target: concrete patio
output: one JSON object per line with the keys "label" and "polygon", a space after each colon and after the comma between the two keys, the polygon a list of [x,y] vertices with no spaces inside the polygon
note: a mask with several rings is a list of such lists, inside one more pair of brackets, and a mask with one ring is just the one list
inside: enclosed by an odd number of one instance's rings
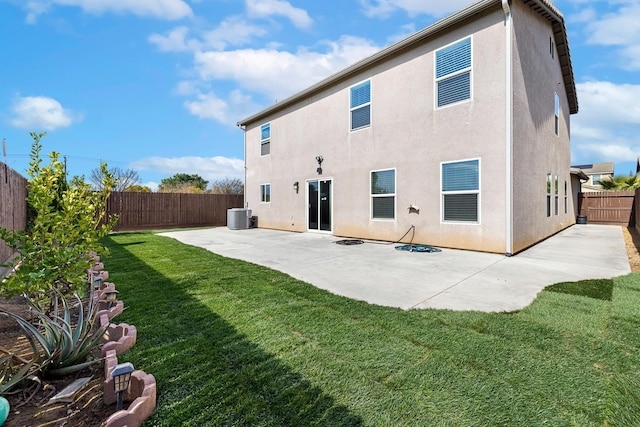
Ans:
{"label": "concrete patio", "polygon": [[442,252],[420,253],[395,250],[396,245],[379,242],[366,242],[360,245],[343,246],[334,243],[342,238],[326,234],[310,233],[296,233],[264,229],[230,230],[224,227],[160,233],[187,244],[201,247],[222,256],[243,260],[275,269],[338,295],[379,305],[409,309],[429,308],[494,312],[517,310],[529,305],[544,287],[559,282],[598,278],[609,278],[630,273],[630,268],[621,227],[601,225],[575,225],[511,258],[501,255],[442,248]]}

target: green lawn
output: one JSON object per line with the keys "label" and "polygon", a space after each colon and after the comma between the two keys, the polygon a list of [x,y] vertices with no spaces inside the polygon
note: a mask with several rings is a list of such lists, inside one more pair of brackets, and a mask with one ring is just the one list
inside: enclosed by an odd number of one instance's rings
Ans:
{"label": "green lawn", "polygon": [[115,321],[136,325],[139,334],[136,346],[120,358],[155,376],[158,388],[158,407],[145,425],[180,426],[231,425],[264,426],[539,426],[640,425],[640,274],[632,274],[614,279],[554,285],[541,293],[533,304],[520,312],[496,314],[434,310],[403,310],[374,306],[337,296],[267,268],[226,258],[149,233],[114,234],[105,242],[112,252],[102,259],[127,308]]}

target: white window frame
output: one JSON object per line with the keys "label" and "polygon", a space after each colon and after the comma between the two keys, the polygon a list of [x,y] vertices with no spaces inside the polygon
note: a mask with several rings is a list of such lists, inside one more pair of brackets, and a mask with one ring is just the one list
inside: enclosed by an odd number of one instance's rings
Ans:
{"label": "white window frame", "polygon": [[[372,87],[372,83],[371,79],[366,79],[349,87],[349,95],[348,99],[349,105],[349,131],[352,132],[370,127],[371,127],[372,123],[372,94],[373,92]],[[364,84],[365,83],[369,83],[369,102],[364,103],[358,105],[354,107],[351,106],[352,96],[352,89],[357,86]],[[369,106],[369,123],[366,125],[354,128],[352,122],[353,112],[359,109]]]}
{"label": "white window frame", "polygon": [[[461,38],[438,49],[433,54],[433,59],[434,93],[434,107],[436,110],[441,109],[471,101],[473,100],[474,89],[473,80],[473,61],[474,45],[473,34],[465,37]],[[462,41],[470,38],[470,66],[466,68],[457,71],[438,78],[437,75],[437,52]],[[469,98],[441,106],[438,105],[439,82],[440,82],[457,76],[469,72]]]}
{"label": "white window frame", "polygon": [[556,136],[559,136],[560,132],[560,104],[559,97],[557,93],[558,92],[554,92],[554,131]]}
{"label": "white window frame", "polygon": [[[371,170],[369,173],[370,180],[369,181],[370,209],[370,219],[373,221],[378,221],[395,222],[397,217],[397,172],[396,168],[386,168],[384,169]],[[381,172],[385,172],[388,171],[393,171],[394,175],[394,193],[376,194],[372,193],[372,181],[373,173]],[[380,218],[374,217],[373,206],[373,202],[374,198],[389,198],[393,197],[394,206],[393,211],[393,218]]]}
{"label": "white window frame", "polygon": [[559,178],[557,174],[556,174],[554,178],[554,190],[555,198],[554,203],[555,203],[554,207],[554,211],[556,216],[559,215]]}
{"label": "white window frame", "polygon": [[[270,150],[271,130],[271,124],[272,123],[268,122],[263,124],[260,127],[260,140],[261,146],[260,144],[261,156],[271,155],[270,154]],[[262,138],[263,128],[266,126],[270,127],[269,128],[269,137],[267,138]],[[263,153],[263,147],[268,144],[269,148],[269,152],[264,154]]]}
{"label": "white window frame", "polygon": [[[440,195],[440,220],[442,224],[452,224],[473,225],[477,225],[481,224],[481,204],[482,172],[482,163],[481,158],[469,158],[467,159],[463,159],[451,161],[446,161],[440,162],[440,181],[439,185]],[[478,190],[443,191],[444,178],[443,175],[443,165],[459,163],[471,161],[478,161]],[[454,195],[456,194],[477,194],[477,216],[476,221],[461,221],[445,220],[445,195]]]}
{"label": "white window frame", "polygon": [[271,201],[271,185],[270,183],[260,184],[260,202],[263,203],[270,203]]}
{"label": "white window frame", "polygon": [[568,212],[568,184],[566,178],[564,181],[564,213],[567,214]]}
{"label": "white window frame", "polygon": [[546,217],[549,218],[552,216],[552,184],[553,186],[552,179],[552,173],[548,172],[546,175]]}

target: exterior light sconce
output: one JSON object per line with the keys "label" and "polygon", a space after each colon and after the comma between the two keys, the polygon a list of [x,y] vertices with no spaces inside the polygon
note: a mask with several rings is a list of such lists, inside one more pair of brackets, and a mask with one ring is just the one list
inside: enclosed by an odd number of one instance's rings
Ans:
{"label": "exterior light sconce", "polygon": [[323,158],[320,154],[319,156],[316,156],[316,161],[318,162],[318,166],[317,170],[316,170],[318,174],[322,174],[322,163],[324,159]]}
{"label": "exterior light sconce", "polygon": [[299,183],[298,181],[294,182],[293,187],[294,191],[295,191],[297,195],[299,191]]}
{"label": "exterior light sconce", "polygon": [[105,300],[107,301],[108,305],[107,304],[107,309],[111,309],[111,308],[113,304],[116,300],[117,294],[120,293],[116,290],[109,290],[104,292],[105,296]]}
{"label": "exterior light sconce", "polygon": [[122,409],[123,403],[123,392],[127,390],[129,386],[131,375],[134,370],[133,365],[129,362],[116,365],[111,372],[111,375],[114,381],[114,390],[117,394],[117,405],[116,410],[118,411]]}

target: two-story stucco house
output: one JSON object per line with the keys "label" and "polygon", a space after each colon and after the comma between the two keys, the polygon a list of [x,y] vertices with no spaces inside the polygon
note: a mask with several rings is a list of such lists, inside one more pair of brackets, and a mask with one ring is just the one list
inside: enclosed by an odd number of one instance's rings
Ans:
{"label": "two-story stucco house", "polygon": [[564,18],[549,0],[481,0],[288,98],[238,122],[245,137],[245,201],[261,227],[302,232],[322,232],[344,237],[396,241],[408,231],[414,243],[500,253],[511,255],[575,223],[576,213],[570,166],[570,115],[579,111]]}

